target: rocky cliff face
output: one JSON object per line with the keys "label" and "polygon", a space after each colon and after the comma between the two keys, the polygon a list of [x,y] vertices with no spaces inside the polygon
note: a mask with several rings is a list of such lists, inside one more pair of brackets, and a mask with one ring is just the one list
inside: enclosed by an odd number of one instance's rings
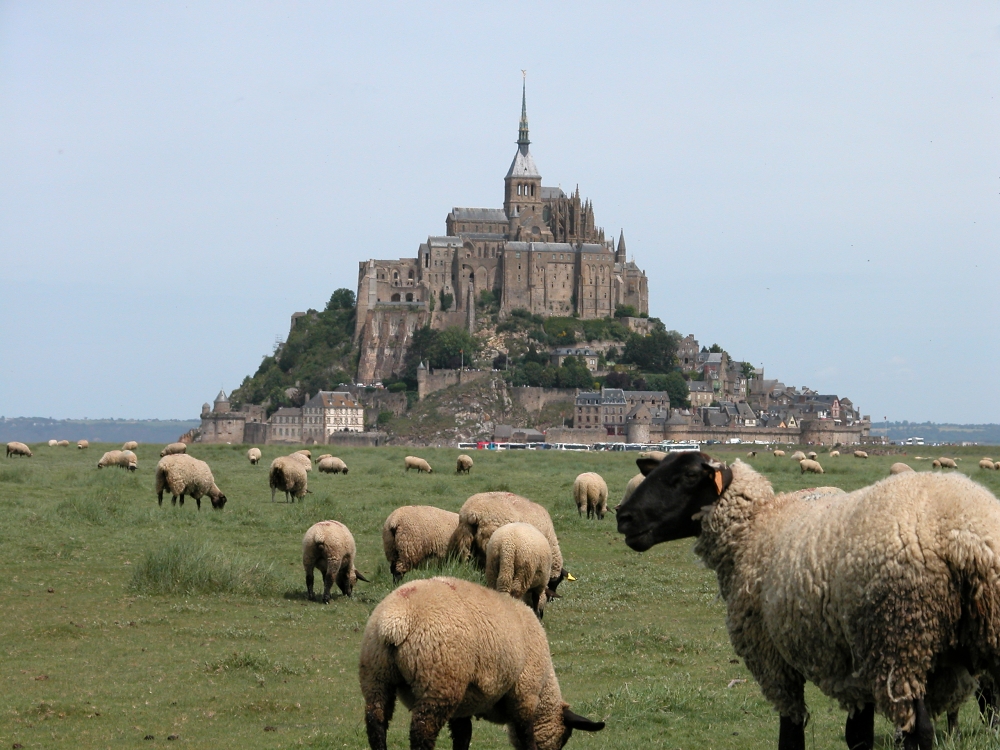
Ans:
{"label": "rocky cliff face", "polygon": [[414,331],[430,323],[430,312],[410,308],[400,309],[376,308],[367,311],[365,319],[358,342],[360,353],[357,375],[357,382],[370,383],[388,378],[391,374],[402,372],[406,353],[411,342]]}

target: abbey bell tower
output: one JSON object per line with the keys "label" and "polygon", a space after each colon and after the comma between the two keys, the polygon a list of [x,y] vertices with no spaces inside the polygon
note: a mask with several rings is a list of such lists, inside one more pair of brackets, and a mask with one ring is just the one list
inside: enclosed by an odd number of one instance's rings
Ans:
{"label": "abbey bell tower", "polygon": [[541,177],[528,148],[530,143],[526,107],[526,89],[523,83],[522,92],[522,109],[517,142],[518,149],[505,179],[504,209],[509,222],[509,232],[511,240],[528,241],[552,241],[552,233],[543,217],[543,207]]}

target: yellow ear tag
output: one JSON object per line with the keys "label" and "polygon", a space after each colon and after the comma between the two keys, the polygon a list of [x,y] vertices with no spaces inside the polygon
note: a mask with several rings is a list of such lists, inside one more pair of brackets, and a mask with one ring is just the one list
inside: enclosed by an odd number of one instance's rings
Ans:
{"label": "yellow ear tag", "polygon": [[567,574],[567,580],[570,581],[575,581],[577,580],[572,574],[568,573]]}
{"label": "yellow ear tag", "polygon": [[723,475],[721,470],[716,470],[714,479],[717,490],[720,495],[723,493]]}

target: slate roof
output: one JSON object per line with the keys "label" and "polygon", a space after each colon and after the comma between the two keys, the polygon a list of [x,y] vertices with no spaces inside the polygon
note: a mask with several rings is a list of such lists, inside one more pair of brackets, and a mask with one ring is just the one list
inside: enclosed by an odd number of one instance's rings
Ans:
{"label": "slate roof", "polygon": [[350,392],[320,391],[303,405],[312,408],[355,408],[359,406]]}
{"label": "slate roof", "polygon": [[566,198],[566,194],[558,187],[549,187],[541,186],[541,196],[542,200],[552,200]]}
{"label": "slate roof", "polygon": [[506,177],[541,177],[528,148],[528,144],[522,144],[518,148]]}
{"label": "slate roof", "polygon": [[459,207],[452,208],[452,215],[455,221],[480,221],[505,223],[509,220],[503,209],[487,208]]}

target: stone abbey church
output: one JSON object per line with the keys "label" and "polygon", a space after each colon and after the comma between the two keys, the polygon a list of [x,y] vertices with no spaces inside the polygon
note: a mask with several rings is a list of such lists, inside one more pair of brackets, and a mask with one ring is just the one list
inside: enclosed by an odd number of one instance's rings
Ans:
{"label": "stone abbey church", "polygon": [[[648,313],[647,277],[627,256],[623,233],[617,243],[605,239],[604,231],[595,224],[593,206],[580,198],[579,189],[569,197],[558,187],[545,187],[531,153],[524,91],[516,154],[504,179],[504,208],[453,208],[446,218],[446,235],[429,237],[419,248],[416,258],[365,261],[360,264],[356,338],[362,342],[363,358],[366,344],[377,345],[379,327],[385,327],[386,314],[394,310],[430,313],[420,322],[438,328],[459,324],[474,328],[475,301],[485,289],[494,292],[499,300],[501,318],[520,308],[544,316],[577,314],[581,319],[613,316],[617,305],[631,305],[637,313]],[[448,310],[442,310],[442,298],[452,300]],[[385,367],[374,366],[370,374],[384,373]]]}

